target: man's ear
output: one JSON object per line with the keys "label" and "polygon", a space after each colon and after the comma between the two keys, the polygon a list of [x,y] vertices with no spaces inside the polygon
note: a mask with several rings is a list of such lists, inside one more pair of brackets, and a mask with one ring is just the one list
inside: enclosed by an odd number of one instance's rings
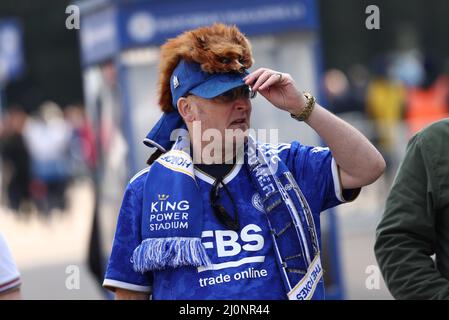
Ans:
{"label": "man's ear", "polygon": [[179,112],[182,117],[186,123],[188,122],[192,122],[196,119],[195,118],[192,111],[191,105],[186,97],[182,97],[178,99],[177,106]]}

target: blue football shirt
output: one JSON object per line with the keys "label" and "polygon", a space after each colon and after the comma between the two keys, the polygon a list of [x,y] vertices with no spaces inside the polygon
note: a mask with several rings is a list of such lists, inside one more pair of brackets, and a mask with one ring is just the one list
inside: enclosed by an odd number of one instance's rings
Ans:
{"label": "blue football shirt", "polygon": [[[149,168],[142,170],[131,180],[126,189],[118,219],[115,237],[103,285],[109,289],[120,288],[152,294],[153,299],[233,299],[278,300],[287,298],[275,258],[272,240],[264,210],[245,165],[236,164],[223,180],[230,192],[236,204],[240,222],[240,231],[228,230],[218,222],[210,205],[209,194],[215,179],[200,170],[194,171],[205,205],[202,238],[202,242],[213,264],[211,267],[189,267],[173,268],[141,274],[134,271],[130,260],[134,249],[142,242],[141,231],[143,188]],[[338,168],[328,148],[305,146],[296,141],[289,144],[270,145],[271,152],[276,153],[293,174],[312,211],[319,240],[321,238],[319,215],[322,211],[345,202],[339,178]],[[225,191],[220,191],[220,202],[232,216],[232,204]],[[324,297],[324,286],[322,278],[316,289],[316,297]],[[352,200],[359,190],[351,190]]]}

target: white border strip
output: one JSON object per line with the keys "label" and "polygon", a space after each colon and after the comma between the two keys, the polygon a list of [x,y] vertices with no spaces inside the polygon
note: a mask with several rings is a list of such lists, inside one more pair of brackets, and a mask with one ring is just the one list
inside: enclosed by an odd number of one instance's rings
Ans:
{"label": "white border strip", "polygon": [[[236,164],[231,171],[227,174],[223,180],[224,183],[227,184],[235,178],[239,173],[242,167],[242,164]],[[208,183],[212,185],[214,184],[215,180],[201,171],[197,169],[194,170],[195,176]]]}
{"label": "white border strip", "polygon": [[142,286],[129,283],[111,279],[104,279],[102,286],[115,292],[115,288],[119,288],[134,291],[145,293],[151,293],[152,290],[150,286]]}
{"label": "white border strip", "polygon": [[342,189],[339,170],[338,166],[334,158],[332,158],[331,167],[332,174],[333,178],[334,188],[335,194],[337,198],[340,202],[347,202],[344,198],[342,193]]}
{"label": "white border strip", "polygon": [[224,183],[227,184],[237,176],[240,171],[242,167],[242,164],[237,164],[233,167],[235,168],[229,173],[228,174],[223,180]]}
{"label": "white border strip", "polygon": [[150,169],[150,167],[148,167],[143,169],[133,176],[129,182],[130,183],[134,182],[136,179],[145,173],[147,173]]}
{"label": "white border strip", "polygon": [[196,169],[194,169],[194,172],[195,176],[208,183],[212,185],[214,184],[214,179],[206,175],[202,172]]}
{"label": "white border strip", "polygon": [[242,266],[240,265],[251,263],[263,263],[265,260],[265,256],[257,256],[253,257],[249,257],[241,259],[241,260],[222,263],[218,264],[214,264],[208,267],[198,267],[198,273],[210,270],[218,270],[226,268],[235,267]]}
{"label": "white border strip", "polygon": [[21,279],[20,277],[16,277],[18,278],[7,281],[3,282],[6,284],[6,283],[10,282],[9,284],[0,288],[0,293],[2,293],[10,290],[21,286],[22,284]]}

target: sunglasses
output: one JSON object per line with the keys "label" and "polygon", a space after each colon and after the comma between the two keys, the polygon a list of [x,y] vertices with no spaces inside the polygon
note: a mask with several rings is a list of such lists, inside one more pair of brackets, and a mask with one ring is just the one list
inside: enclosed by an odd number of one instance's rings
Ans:
{"label": "sunglasses", "polygon": [[220,95],[212,99],[213,100],[220,103],[227,103],[232,102],[238,99],[253,99],[257,96],[257,92],[252,90],[250,87],[245,85],[245,86],[238,87],[231,90],[227,91]]}
{"label": "sunglasses", "polygon": [[[210,194],[210,200],[213,211],[216,217],[220,223],[226,227],[231,230],[237,231],[240,229],[240,225],[238,217],[237,207],[228,189],[224,183],[223,184],[222,178],[218,178],[214,183],[211,189]],[[224,189],[231,201],[233,208],[234,214],[234,218],[231,217],[226,210],[223,205],[217,203],[219,198],[219,187],[220,183]]]}

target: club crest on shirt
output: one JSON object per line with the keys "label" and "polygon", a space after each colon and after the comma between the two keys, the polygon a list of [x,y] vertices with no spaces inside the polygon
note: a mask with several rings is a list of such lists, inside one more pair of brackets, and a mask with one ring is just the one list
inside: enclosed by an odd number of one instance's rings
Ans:
{"label": "club crest on shirt", "polygon": [[266,211],[264,210],[260,196],[258,193],[255,193],[252,197],[252,205],[259,211],[263,213]]}

